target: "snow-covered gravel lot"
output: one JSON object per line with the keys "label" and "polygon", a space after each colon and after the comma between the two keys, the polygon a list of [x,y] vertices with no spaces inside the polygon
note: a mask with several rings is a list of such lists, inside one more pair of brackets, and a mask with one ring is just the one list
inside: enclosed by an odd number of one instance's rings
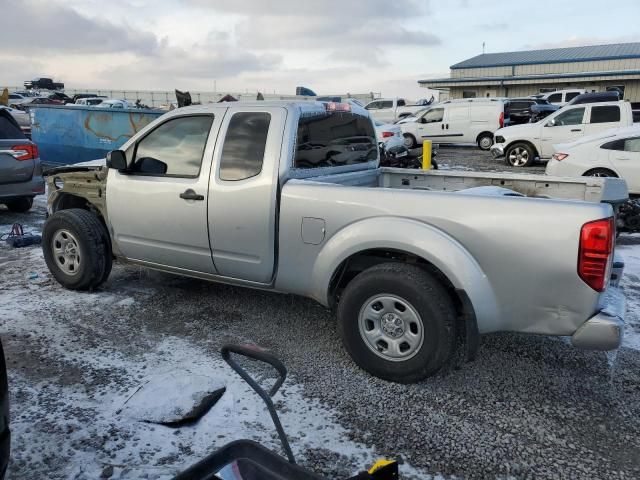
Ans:
{"label": "snow-covered gravel lot", "polygon": [[[329,311],[308,300],[170,276],[135,267],[116,265],[109,281],[97,293],[66,292],[50,277],[38,247],[12,250],[0,244],[0,334],[4,344],[10,378],[13,442],[9,479],[167,478],[231,440],[250,437],[280,451],[269,416],[256,395],[219,359],[219,347],[226,342],[252,342],[273,350],[289,368],[290,376],[275,399],[295,453],[303,464],[331,478],[346,477],[382,456],[400,458],[405,478],[640,478],[640,236],[622,237],[619,248],[628,264],[623,282],[628,302],[626,343],[610,366],[611,355],[575,350],[559,339],[505,334],[485,336],[476,362],[417,385],[405,386],[382,382],[357,369],[342,349]],[[220,401],[195,425],[172,428],[138,421],[139,412],[124,405],[139,386],[159,379],[180,378],[174,391],[167,389],[167,404],[184,401],[191,379],[225,383],[227,390]],[[9,230],[11,222],[18,221],[37,231],[44,220],[43,196],[29,215],[13,215],[0,207],[0,234]]]}

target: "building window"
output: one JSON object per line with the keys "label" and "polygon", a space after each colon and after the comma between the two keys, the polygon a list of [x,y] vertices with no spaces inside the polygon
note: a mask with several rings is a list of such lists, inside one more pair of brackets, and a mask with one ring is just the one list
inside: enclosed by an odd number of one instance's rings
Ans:
{"label": "building window", "polygon": [[476,91],[472,91],[464,90],[462,93],[462,98],[476,98],[477,94],[477,92]]}

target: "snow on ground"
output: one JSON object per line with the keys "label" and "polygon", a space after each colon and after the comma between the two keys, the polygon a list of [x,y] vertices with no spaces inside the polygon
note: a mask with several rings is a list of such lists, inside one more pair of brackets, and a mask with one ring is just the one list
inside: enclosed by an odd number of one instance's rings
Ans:
{"label": "snow on ground", "polygon": [[640,235],[636,233],[633,237],[638,239],[638,243],[618,245],[615,250],[624,257],[625,266],[624,273],[621,281],[621,285],[624,289],[627,305],[625,335],[623,345],[626,347],[640,350]]}
{"label": "snow on ground", "polygon": [[[158,340],[150,338],[147,349],[143,353],[111,348],[98,340],[103,336],[115,335],[127,329],[127,319],[137,306],[136,295],[148,298],[155,291],[136,285],[112,292],[74,292],[63,289],[51,279],[39,248],[20,249],[19,255],[4,260],[1,268],[16,281],[0,284],[0,327],[6,336],[30,336],[34,349],[47,342],[37,356],[46,358],[46,364],[61,366],[52,378],[29,378],[29,368],[39,370],[40,366],[29,367],[25,373],[10,369],[11,394],[19,398],[22,409],[12,419],[13,444],[12,463],[34,465],[34,472],[38,472],[38,464],[65,459],[55,479],[94,479],[106,472],[113,478],[167,479],[231,440],[246,438],[253,439],[276,451],[281,451],[270,417],[258,396],[221,359],[184,338],[165,336]],[[377,457],[372,447],[348,440],[348,433],[335,419],[335,412],[303,395],[303,387],[288,380],[274,399],[282,413],[281,419],[296,455],[303,456],[306,449],[324,449],[337,454],[351,465],[369,466]],[[211,385],[202,385],[203,389],[222,384],[226,386],[225,394],[195,425],[173,428],[133,420],[125,403],[143,385],[157,378],[168,378],[181,374],[186,378],[211,379]],[[56,321],[56,311],[81,312],[85,315],[98,315],[107,309],[114,310],[116,320],[103,326],[91,326],[95,342],[82,341],[84,325],[81,314],[77,319]],[[176,403],[189,403],[196,389],[186,380],[164,390],[166,405],[159,398],[154,400],[154,407],[169,409]],[[406,478],[431,478],[406,465],[402,465]],[[79,369],[79,378],[69,380],[63,372],[71,367]],[[152,332],[139,332],[140,336],[153,336]]]}

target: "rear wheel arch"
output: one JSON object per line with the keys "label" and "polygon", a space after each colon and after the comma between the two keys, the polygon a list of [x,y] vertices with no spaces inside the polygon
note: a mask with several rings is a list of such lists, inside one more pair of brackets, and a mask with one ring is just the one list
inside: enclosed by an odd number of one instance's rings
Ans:
{"label": "rear wheel arch", "polygon": [[[598,167],[596,168],[592,168],[586,171],[582,176],[589,176],[604,177],[606,176],[614,178],[620,178],[620,176],[613,170],[609,168],[603,167]],[[607,175],[601,175],[603,174],[598,175],[598,173],[602,173]]]}

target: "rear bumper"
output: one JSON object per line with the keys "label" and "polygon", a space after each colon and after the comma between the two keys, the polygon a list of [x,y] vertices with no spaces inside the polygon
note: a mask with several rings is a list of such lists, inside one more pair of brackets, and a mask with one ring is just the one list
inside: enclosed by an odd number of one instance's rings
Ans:
{"label": "rear bumper", "polygon": [[505,153],[504,150],[504,146],[501,144],[495,144],[490,148],[490,152],[494,158],[497,158],[504,157]]}
{"label": "rear bumper", "polygon": [[44,178],[40,175],[34,175],[29,181],[16,183],[4,184],[0,184],[0,201],[21,197],[31,197],[45,193],[45,183]]}
{"label": "rear bumper", "polygon": [[610,286],[605,293],[600,304],[600,311],[594,316],[588,320],[572,335],[571,340],[574,347],[590,350],[607,351],[616,349],[621,345],[624,331],[624,322],[626,306],[625,298],[621,290],[616,287]]}

